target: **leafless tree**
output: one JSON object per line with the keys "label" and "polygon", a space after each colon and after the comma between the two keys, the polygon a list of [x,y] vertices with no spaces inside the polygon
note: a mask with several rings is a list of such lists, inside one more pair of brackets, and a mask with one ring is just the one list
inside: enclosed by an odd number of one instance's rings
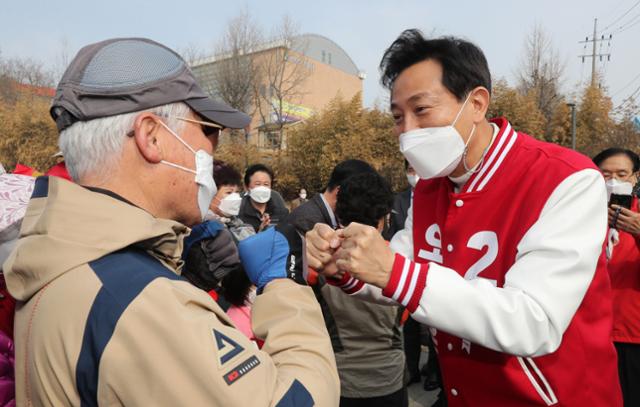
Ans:
{"label": "leafless tree", "polygon": [[54,83],[53,73],[45,68],[41,62],[26,58],[3,58],[0,53],[0,98],[8,102],[15,102],[18,96],[18,89],[20,85],[27,85],[37,87],[51,87]]}
{"label": "leafless tree", "polygon": [[255,109],[254,96],[255,85],[259,80],[260,71],[257,66],[256,59],[256,53],[264,42],[262,31],[259,25],[246,8],[241,13],[229,21],[226,27],[224,35],[215,47],[215,62],[213,76],[213,82],[217,95],[229,105],[248,114],[253,115]]}
{"label": "leafless tree", "polygon": [[548,121],[551,119],[558,103],[563,100],[560,87],[560,82],[566,66],[566,61],[562,60],[558,51],[554,46],[551,39],[540,24],[536,24],[525,40],[523,57],[517,72],[518,88],[522,94],[535,93],[538,107]]}
{"label": "leafless tree", "polygon": [[271,128],[270,130],[278,136],[275,144],[278,149],[282,149],[284,140],[284,126],[291,121],[288,117],[287,106],[299,104],[304,96],[303,85],[314,67],[305,56],[307,45],[301,38],[297,26],[290,17],[284,16],[280,24],[275,28],[266,45],[264,51],[260,52],[258,68],[259,72],[259,80],[254,89],[257,110],[263,123]]}
{"label": "leafless tree", "polygon": [[28,58],[24,59],[20,58],[14,58],[0,61],[0,75],[7,76],[19,83],[34,86],[53,86],[53,74],[45,68],[42,62],[36,61]]}
{"label": "leafless tree", "polygon": [[190,66],[202,59],[207,55],[203,49],[203,48],[194,43],[189,43],[188,45],[176,48],[176,51]]}

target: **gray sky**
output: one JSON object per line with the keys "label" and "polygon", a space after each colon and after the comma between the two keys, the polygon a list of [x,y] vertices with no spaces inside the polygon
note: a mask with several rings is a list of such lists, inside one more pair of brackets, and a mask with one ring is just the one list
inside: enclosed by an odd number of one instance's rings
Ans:
{"label": "gray sky", "polygon": [[384,50],[405,28],[420,28],[426,33],[461,36],[474,42],[483,49],[487,57],[494,79],[505,78],[513,84],[514,75],[522,56],[524,40],[535,24],[539,23],[552,38],[567,66],[564,83],[565,92],[573,90],[579,82],[589,81],[591,65],[589,59],[583,64],[577,56],[583,53],[583,45],[577,42],[593,35],[593,18],[599,18],[599,28],[610,26],[603,34],[615,33],[609,50],[606,41],[601,52],[611,52],[611,62],[597,65],[604,71],[605,83],[616,105],[640,87],[640,52],[636,40],[640,33],[640,0],[541,0],[525,2],[519,1],[433,1],[327,0],[310,2],[282,0],[232,2],[198,0],[164,1],[111,0],[107,1],[69,0],[57,2],[38,0],[3,0],[0,9],[0,52],[3,57],[30,57],[52,68],[60,65],[62,49],[66,48],[71,58],[82,45],[117,36],[146,36],[174,48],[187,47],[190,43],[211,51],[226,22],[246,7],[265,29],[276,25],[284,14],[289,14],[299,25],[301,31],[324,35],[341,45],[367,75],[364,85],[364,100],[367,107],[384,100],[385,93],[378,83],[377,65]]}

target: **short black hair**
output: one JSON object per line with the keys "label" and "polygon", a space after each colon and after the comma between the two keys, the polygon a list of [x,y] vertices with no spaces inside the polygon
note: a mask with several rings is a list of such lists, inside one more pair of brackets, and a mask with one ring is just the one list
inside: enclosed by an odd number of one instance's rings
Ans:
{"label": "short black hair", "polygon": [[620,155],[624,155],[628,157],[632,163],[633,168],[633,172],[638,172],[640,169],[640,157],[634,152],[630,150],[617,147],[613,147],[604,150],[597,154],[593,159],[594,164],[599,167],[604,161],[611,157]]}
{"label": "short black hair", "polygon": [[346,179],[356,174],[371,172],[376,172],[371,165],[364,161],[356,159],[349,159],[339,163],[334,167],[327,185],[326,190],[331,191],[342,184]]}
{"label": "short black hair", "polygon": [[244,178],[244,182],[245,186],[249,186],[251,176],[258,172],[263,172],[267,173],[270,177],[272,183],[274,179],[274,173],[270,168],[263,164],[257,163],[259,164],[254,164],[248,167],[245,172]]}
{"label": "short black hair", "polygon": [[214,167],[213,176],[217,188],[230,185],[237,186],[241,186],[241,175],[234,167],[227,163],[223,161],[219,160],[214,160]]}
{"label": "short black hair", "polygon": [[337,196],[336,211],[336,215],[342,225],[346,226],[352,222],[355,222],[371,226],[377,227],[380,220],[390,212],[392,208],[394,196],[390,185],[387,180],[376,172],[367,172],[359,174],[350,177],[342,183]]}
{"label": "short black hair", "polygon": [[221,284],[222,288],[221,292],[225,299],[231,304],[240,307],[244,305],[248,295],[252,286],[252,283],[246,274],[243,267],[241,266],[235,270],[226,275],[222,280]]}
{"label": "short black hair", "polygon": [[408,29],[401,33],[399,37],[386,50],[380,63],[381,81],[382,85],[391,90],[396,79],[407,68],[417,63],[427,60],[433,60],[439,62],[443,71],[442,82],[445,88],[455,95],[458,101],[462,101],[470,91],[479,86],[485,87],[491,93],[491,76],[485,56],[481,49],[472,43],[455,37],[442,37],[428,40],[419,29]]}

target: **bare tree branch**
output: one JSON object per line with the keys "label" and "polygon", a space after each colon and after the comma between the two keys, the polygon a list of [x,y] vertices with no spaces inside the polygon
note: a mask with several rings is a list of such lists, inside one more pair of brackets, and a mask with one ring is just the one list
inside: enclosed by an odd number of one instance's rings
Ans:
{"label": "bare tree branch", "polygon": [[306,58],[307,45],[298,34],[298,27],[289,16],[284,16],[279,26],[274,29],[267,45],[269,49],[262,53],[258,66],[260,73],[260,82],[256,83],[255,93],[257,110],[263,123],[271,125],[279,135],[276,145],[278,149],[282,149],[284,140],[284,126],[292,120],[288,117],[286,106],[292,104],[299,104],[304,96],[303,84],[310,74],[313,66]]}
{"label": "bare tree branch", "polygon": [[558,103],[563,100],[560,87],[560,82],[564,74],[566,62],[561,59],[559,52],[553,45],[551,38],[547,35],[540,24],[536,24],[526,39],[524,46],[524,54],[517,73],[519,91],[524,94],[534,93],[539,108],[547,120],[551,119]]}
{"label": "bare tree branch", "polygon": [[258,24],[252,17],[246,9],[228,23],[224,35],[215,48],[215,61],[213,80],[217,95],[229,105],[248,114],[253,115],[255,107],[254,98],[254,91],[256,84],[259,80],[260,71],[256,64],[256,53],[263,42],[264,42],[262,32]]}

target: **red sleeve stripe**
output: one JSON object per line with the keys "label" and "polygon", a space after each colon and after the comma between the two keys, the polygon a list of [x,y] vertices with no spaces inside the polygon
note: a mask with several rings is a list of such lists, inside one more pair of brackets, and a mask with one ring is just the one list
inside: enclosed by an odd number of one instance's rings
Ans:
{"label": "red sleeve stripe", "polygon": [[365,285],[365,283],[361,281],[354,278],[352,278],[353,282],[350,282],[347,286],[341,287],[343,291],[344,292],[350,295],[359,292]]}
{"label": "red sleeve stripe", "polygon": [[382,293],[386,296],[393,299],[406,307],[410,312],[414,312],[418,305],[426,283],[426,277],[428,270],[428,264],[422,264],[413,262],[397,254],[396,256],[389,281]]}
{"label": "red sleeve stripe", "polygon": [[340,287],[345,290],[346,290],[354,288],[358,283],[360,281],[352,277],[347,281],[348,282]]}
{"label": "red sleeve stripe", "polygon": [[327,278],[327,283],[331,285],[335,286],[341,289],[348,294],[353,294],[359,291],[364,287],[364,283],[362,281],[358,280],[350,275],[349,273],[345,273],[341,279],[339,280],[331,278]]}

